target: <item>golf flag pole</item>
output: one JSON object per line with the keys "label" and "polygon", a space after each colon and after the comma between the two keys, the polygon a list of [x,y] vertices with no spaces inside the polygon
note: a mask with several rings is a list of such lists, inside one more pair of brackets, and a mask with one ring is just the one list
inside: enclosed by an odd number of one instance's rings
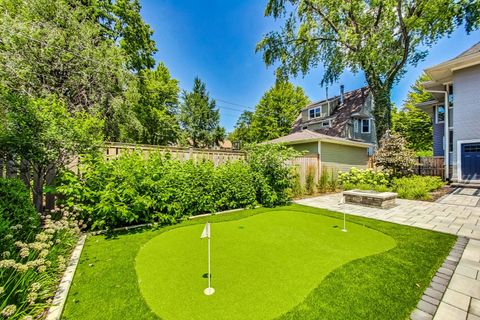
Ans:
{"label": "golf flag pole", "polygon": [[210,228],[210,224],[211,223],[207,222],[203,230],[201,237],[201,239],[206,238],[207,238],[208,244],[208,275],[207,273],[208,279],[208,288],[205,289],[204,292],[205,295],[212,295],[215,291],[215,289],[211,287],[211,265],[210,258],[211,254],[210,245],[211,232]]}

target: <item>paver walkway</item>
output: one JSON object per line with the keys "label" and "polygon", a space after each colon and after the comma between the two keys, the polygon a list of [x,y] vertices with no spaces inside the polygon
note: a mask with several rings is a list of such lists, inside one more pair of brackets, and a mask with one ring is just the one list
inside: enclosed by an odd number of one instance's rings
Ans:
{"label": "paver walkway", "polygon": [[[435,202],[429,202],[398,199],[396,207],[389,209],[380,209],[347,204],[342,204],[343,197],[340,193],[307,199],[297,200],[297,203],[365,217],[449,233],[469,238],[463,253],[457,254],[458,250],[454,248],[447,259],[454,259],[456,266],[449,272],[448,265],[444,265],[439,272],[444,274],[448,282],[441,278],[436,280],[445,282],[444,289],[437,296],[435,290],[428,288],[411,317],[413,319],[425,319],[444,320],[448,319],[471,320],[480,320],[480,240],[480,193],[479,189],[461,188]],[[429,304],[435,304],[432,312],[428,313]]]}
{"label": "paver walkway", "polygon": [[340,203],[343,198],[340,193],[299,200],[295,201],[300,204],[342,212],[349,214],[363,216],[386,221],[449,233],[475,239],[480,239],[480,206],[476,206],[480,200],[480,195],[465,195],[464,192],[471,192],[472,189],[464,189],[461,194],[456,193],[445,196],[438,202],[415,201],[411,200],[397,199],[397,206],[390,209],[380,209]]}

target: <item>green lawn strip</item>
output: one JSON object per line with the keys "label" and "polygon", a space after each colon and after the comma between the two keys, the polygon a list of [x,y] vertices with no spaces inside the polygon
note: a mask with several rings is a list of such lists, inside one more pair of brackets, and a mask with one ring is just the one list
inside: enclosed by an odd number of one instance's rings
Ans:
{"label": "green lawn strip", "polygon": [[338,220],[322,215],[315,215],[287,209],[272,211],[239,220],[212,224],[212,282],[216,292],[211,298],[204,295],[203,290],[207,285],[207,280],[201,277],[207,272],[206,257],[207,242],[199,239],[203,225],[190,226],[169,231],[149,241],[138,253],[136,266],[141,291],[148,304],[161,318],[181,320],[226,319],[232,320],[255,319],[272,319],[286,312],[302,302],[309,293],[319,285],[325,276],[335,269],[353,260],[385,251],[395,247],[396,243],[392,238],[378,231],[355,224],[351,225],[350,232],[344,234],[338,226]]}
{"label": "green lawn strip", "polygon": [[[389,251],[348,263],[330,273],[307,297],[303,302],[282,317],[286,319],[311,319],[372,318],[405,319],[413,309],[425,288],[449,251],[455,240],[454,236],[348,215],[348,220],[383,232],[396,240],[398,246]],[[151,239],[168,230],[189,225],[202,224],[208,220],[215,222],[237,220],[270,210],[292,210],[324,215],[340,219],[343,215],[325,210],[296,205],[281,208],[248,210],[194,220],[153,231],[149,230],[116,234],[116,238],[108,239],[103,236],[93,236],[88,238],[67,302],[63,319],[154,319],[158,318],[149,309],[140,292],[135,269],[135,258],[140,248]]]}

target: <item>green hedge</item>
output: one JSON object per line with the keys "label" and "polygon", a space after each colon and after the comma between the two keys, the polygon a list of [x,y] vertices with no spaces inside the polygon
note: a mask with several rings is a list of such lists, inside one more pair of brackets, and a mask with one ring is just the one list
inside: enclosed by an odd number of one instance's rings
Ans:
{"label": "green hedge", "polygon": [[291,198],[292,178],[291,168],[283,161],[294,154],[283,146],[258,146],[249,151],[248,162],[242,161],[231,162],[215,167],[211,161],[202,161],[198,162],[173,160],[169,156],[153,153],[147,158],[142,154],[135,152],[122,154],[118,158],[110,160],[95,158],[86,158],[82,160],[81,177],[71,172],[63,173],[60,186],[55,190],[62,195],[63,201],[67,206],[79,208],[91,229],[105,229],[149,222],[166,224],[175,222],[187,216],[259,205],[274,206],[289,202]]}
{"label": "green hedge", "polygon": [[0,253],[7,251],[11,248],[16,240],[24,241],[28,241],[32,239],[40,228],[40,218],[32,204],[29,191],[23,183],[23,182],[17,179],[9,179],[0,178]]}
{"label": "green hedge", "polygon": [[440,177],[428,176],[417,176],[415,175],[398,178],[394,178],[387,173],[380,171],[375,171],[370,169],[364,170],[353,168],[349,172],[339,173],[339,180],[345,190],[357,189],[364,190],[374,190],[380,192],[390,191],[397,192],[399,198],[417,200],[427,200],[431,199],[430,193],[437,190],[445,185],[445,184]]}

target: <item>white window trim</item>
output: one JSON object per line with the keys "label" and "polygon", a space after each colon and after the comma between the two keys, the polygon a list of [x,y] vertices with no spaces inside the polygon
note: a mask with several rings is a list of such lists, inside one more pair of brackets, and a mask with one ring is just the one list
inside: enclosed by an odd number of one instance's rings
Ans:
{"label": "white window trim", "polygon": [[353,123],[354,133],[358,133],[359,131],[358,119],[357,118],[353,118]]}
{"label": "white window trim", "polygon": [[[329,108],[330,107],[326,104],[324,104],[308,109],[308,118],[309,120],[319,118],[324,118],[328,116]],[[320,109],[320,114],[317,118],[317,116],[315,116],[317,108],[318,109]],[[314,117],[311,117],[310,112],[312,110],[314,110]],[[327,108],[327,112],[323,112],[325,108],[326,110]]]}
{"label": "white window trim", "polygon": [[[436,105],[434,109],[435,109],[435,124],[440,124],[446,122],[443,120],[444,121],[439,121],[438,118],[438,109],[441,105]],[[442,105],[444,107],[445,112],[447,112],[445,107],[446,106]]]}
{"label": "white window trim", "polygon": [[[361,126],[360,130],[362,134],[367,134],[371,133],[371,119],[361,119]],[[368,122],[368,131],[364,131],[363,128],[364,128],[363,124],[363,120],[364,121],[367,120]]]}
{"label": "white window trim", "polygon": [[[456,160],[457,168],[457,180],[459,181],[463,181],[461,166],[461,149],[462,144],[476,143],[480,143],[480,139],[473,139],[469,140],[457,140],[457,162]],[[477,180],[472,180],[475,181],[479,181]]]}

